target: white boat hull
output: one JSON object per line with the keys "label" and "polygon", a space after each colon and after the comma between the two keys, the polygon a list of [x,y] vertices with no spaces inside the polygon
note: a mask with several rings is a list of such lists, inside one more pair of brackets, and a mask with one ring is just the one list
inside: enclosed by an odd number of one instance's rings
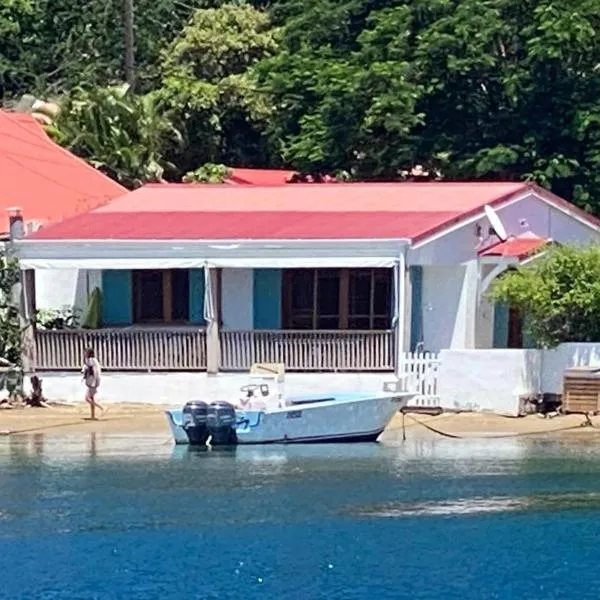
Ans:
{"label": "white boat hull", "polygon": [[[341,396],[336,399],[312,402],[308,399],[301,403],[267,411],[246,411],[236,410],[236,432],[238,444],[310,443],[353,442],[376,441],[398,410],[404,407],[414,394],[405,392],[393,394],[379,394],[371,396],[359,395],[347,397]],[[180,444],[189,444],[187,435],[182,425],[182,411],[167,411],[167,416],[175,443]]]}

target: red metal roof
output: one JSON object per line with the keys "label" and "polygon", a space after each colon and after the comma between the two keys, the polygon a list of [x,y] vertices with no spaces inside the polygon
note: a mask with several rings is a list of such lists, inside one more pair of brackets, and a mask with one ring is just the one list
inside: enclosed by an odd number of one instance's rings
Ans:
{"label": "red metal roof", "polygon": [[30,115],[21,113],[9,113],[0,111],[0,211],[12,207],[21,207],[25,221],[33,220],[55,222],[93,209],[127,192],[123,187],[56,144],[49,138],[41,127]]}
{"label": "red metal roof", "polygon": [[34,239],[76,240],[223,239],[386,239],[411,238],[414,242],[479,212],[486,203],[493,205],[529,191],[529,185],[516,183],[436,183],[342,184],[328,185],[310,184],[293,184],[282,186],[253,186],[166,184],[147,185],[91,212],[43,229],[28,237]]}
{"label": "red metal roof", "polygon": [[227,179],[228,183],[241,184],[247,184],[263,186],[282,185],[286,184],[289,180],[296,172],[288,170],[261,169],[231,168],[229,176]]}
{"label": "red metal roof", "polygon": [[484,204],[497,202],[516,193],[528,190],[527,185],[516,183],[469,184],[461,183],[397,183],[301,184],[297,183],[279,187],[267,186],[238,186],[207,184],[149,184],[114,201],[99,210],[106,212],[134,213],[143,212],[218,212],[277,212],[282,211],[321,212],[421,212],[425,213],[452,212],[458,214],[480,209]]}
{"label": "red metal roof", "polygon": [[456,213],[442,213],[432,214],[413,212],[395,215],[385,212],[359,213],[319,212],[220,212],[203,213],[159,212],[144,212],[126,216],[120,213],[100,212],[90,215],[82,215],[41,230],[28,237],[36,239],[157,239],[201,239],[212,240],[259,239],[384,239],[411,238],[417,233],[425,232],[434,224],[440,224],[453,217]]}
{"label": "red metal roof", "polygon": [[533,235],[513,237],[498,243],[479,252],[480,256],[492,256],[516,258],[520,259],[525,258],[547,244],[549,240]]}

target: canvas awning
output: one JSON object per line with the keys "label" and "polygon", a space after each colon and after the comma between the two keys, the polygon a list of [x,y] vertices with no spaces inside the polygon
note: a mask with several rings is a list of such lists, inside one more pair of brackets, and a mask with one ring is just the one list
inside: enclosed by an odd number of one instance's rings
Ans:
{"label": "canvas awning", "polygon": [[210,267],[227,268],[387,268],[393,267],[406,242],[362,240],[358,241],[284,241],[276,243],[236,242],[218,244],[206,242],[104,242],[95,243],[55,242],[42,243],[23,240],[15,244],[22,269],[79,269],[88,270],[187,269]]}

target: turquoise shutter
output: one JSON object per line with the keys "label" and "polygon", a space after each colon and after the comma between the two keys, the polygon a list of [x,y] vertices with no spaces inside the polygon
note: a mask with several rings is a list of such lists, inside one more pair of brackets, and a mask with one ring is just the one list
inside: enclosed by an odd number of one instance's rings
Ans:
{"label": "turquoise shutter", "polygon": [[131,325],[133,321],[132,278],[131,271],[127,270],[105,270],[102,274],[102,322],[104,326],[127,325]]}
{"label": "turquoise shutter", "polygon": [[254,269],[253,276],[253,320],[255,329],[281,329],[281,313],[282,273],[281,269]]}

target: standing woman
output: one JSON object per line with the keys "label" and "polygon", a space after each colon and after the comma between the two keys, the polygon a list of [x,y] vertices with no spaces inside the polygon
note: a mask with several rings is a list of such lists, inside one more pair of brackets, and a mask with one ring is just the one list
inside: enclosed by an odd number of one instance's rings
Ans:
{"label": "standing woman", "polygon": [[97,406],[104,414],[105,410],[95,399],[96,394],[100,384],[101,370],[99,362],[95,357],[95,352],[91,348],[85,351],[84,362],[82,369],[83,379],[86,386],[86,390],[85,401],[90,405],[91,415],[91,420],[96,420],[95,411]]}

